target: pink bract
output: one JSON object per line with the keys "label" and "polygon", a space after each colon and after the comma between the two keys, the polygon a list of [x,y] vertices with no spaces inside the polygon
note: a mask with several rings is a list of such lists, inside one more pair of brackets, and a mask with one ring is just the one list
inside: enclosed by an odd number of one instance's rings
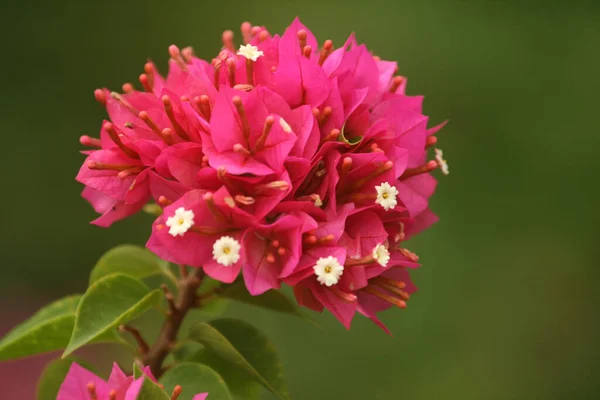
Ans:
{"label": "pink bract", "polygon": [[[133,376],[126,375],[115,362],[108,380],[109,381],[105,381],[86,369],[73,362],[64,380],[59,389],[57,400],[90,400],[92,392],[98,400],[106,400],[110,399],[119,400],[138,400],[138,396],[145,378],[157,382],[148,367],[141,369],[144,375],[136,380]],[[195,395],[194,399],[204,400],[208,394],[204,393]]]}
{"label": "pink bract", "polygon": [[170,47],[169,73],[163,79],[152,62],[147,62],[140,80],[143,91],[128,90],[121,94],[104,89],[95,90],[96,99],[106,107],[110,120],[103,122],[99,139],[82,136],[81,143],[91,148],[76,179],[86,186],[82,194],[101,216],[92,223],[105,227],[138,211],[152,198],[164,210],[154,223],[147,247],[165,260],[204,269],[209,276],[226,284],[242,278],[252,296],[290,284],[299,303],[317,311],[328,308],[348,329],[357,310],[385,329],[376,313],[391,306],[403,308],[414,289],[407,270],[416,266],[417,257],[405,248],[405,241],[438,221],[428,205],[438,183],[431,173],[438,168],[446,175],[449,170],[439,151],[433,156],[427,153],[438,142],[435,135],[444,124],[428,128],[428,117],[422,114],[423,96],[406,96],[406,78],[397,75],[397,63],[379,59],[352,35],[337,49],[329,39],[321,43],[297,17],[281,36],[271,34],[263,27],[252,27],[238,51],[229,35],[224,35],[222,50],[209,62],[195,57],[191,48]]}

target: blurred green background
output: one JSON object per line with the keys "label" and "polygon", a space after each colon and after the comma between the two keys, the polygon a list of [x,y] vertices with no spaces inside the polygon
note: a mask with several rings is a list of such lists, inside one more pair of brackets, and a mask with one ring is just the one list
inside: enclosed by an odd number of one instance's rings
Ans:
{"label": "blurred green background", "polygon": [[[269,332],[280,351],[294,399],[597,399],[600,392],[598,333],[599,222],[597,190],[600,47],[600,3],[551,1],[416,1],[350,0],[343,2],[200,1],[187,2],[141,1],[23,2],[2,6],[2,92],[0,110],[2,199],[0,306],[0,334],[50,299],[85,290],[88,273],[100,254],[121,242],[143,244],[149,233],[150,217],[140,214],[107,230],[87,224],[95,216],[90,206],[78,196],[82,187],[73,179],[82,161],[78,136],[85,133],[96,136],[105,113],[91,94],[95,88],[105,86],[118,90],[125,81],[135,82],[149,56],[165,71],[168,44],[192,45],[200,57],[211,58],[219,49],[221,32],[248,20],[280,33],[298,14],[320,39],[340,44],[352,30],[381,58],[399,61],[401,74],[409,77],[409,94],[426,94],[425,109],[434,124],[450,118],[450,124],[438,135],[452,174],[441,181],[431,205],[442,221],[413,241],[409,248],[418,253],[424,266],[413,275],[420,289],[405,311],[391,310],[382,316],[396,337],[388,337],[366,319],[357,317],[349,333],[329,313],[318,317],[320,330],[298,319],[233,305],[226,314],[244,317]],[[33,360],[0,365],[0,389],[2,398],[28,398],[43,361]],[[16,379],[17,370],[29,375]]]}

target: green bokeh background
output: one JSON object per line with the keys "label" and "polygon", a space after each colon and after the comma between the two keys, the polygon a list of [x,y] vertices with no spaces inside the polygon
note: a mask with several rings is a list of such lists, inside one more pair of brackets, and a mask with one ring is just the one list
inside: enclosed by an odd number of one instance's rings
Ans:
{"label": "green bokeh background", "polygon": [[[73,179],[82,161],[78,136],[85,133],[97,135],[105,111],[93,100],[93,88],[105,86],[118,90],[124,81],[136,81],[148,56],[165,71],[168,44],[192,45],[201,57],[210,58],[219,50],[221,30],[237,27],[244,20],[267,25],[271,32],[281,32],[298,14],[321,41],[328,38],[340,45],[351,31],[381,58],[399,61],[401,75],[409,76],[409,94],[426,94],[425,109],[434,124],[450,118],[450,123],[439,135],[440,145],[450,163],[451,175],[442,179],[431,205],[442,221],[415,239],[409,248],[418,253],[424,266],[413,275],[420,289],[405,311],[391,310],[382,316],[396,337],[388,337],[366,319],[357,317],[349,333],[329,314],[317,316],[321,329],[299,320],[240,306],[231,307],[227,315],[242,316],[269,332],[280,351],[294,399],[597,399],[600,392],[598,335],[599,217],[597,196],[600,135],[597,128],[600,61],[600,3],[551,1],[417,1],[349,0],[342,3],[327,2],[143,1],[33,1],[1,6],[2,94],[0,99],[1,173],[0,314],[5,316],[0,334],[47,300],[84,290],[89,272],[100,253],[121,242],[143,244],[149,233],[150,217],[140,214],[107,230],[87,224],[94,212],[79,196],[81,186]],[[2,369],[0,388],[11,388],[10,368]],[[27,386],[36,379],[33,368]]]}

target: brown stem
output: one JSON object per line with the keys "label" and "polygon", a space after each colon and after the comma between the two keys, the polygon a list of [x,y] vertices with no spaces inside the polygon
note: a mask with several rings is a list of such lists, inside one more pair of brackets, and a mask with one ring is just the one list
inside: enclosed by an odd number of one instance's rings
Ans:
{"label": "brown stem", "polygon": [[137,328],[127,325],[120,325],[118,329],[122,332],[127,332],[131,334],[135,340],[138,345],[140,354],[143,356],[150,350],[148,345],[141,335],[141,334]]}
{"label": "brown stem", "polygon": [[204,276],[204,272],[200,267],[192,273],[186,276],[182,276],[178,283],[179,292],[176,299],[171,300],[172,295],[167,291],[165,292],[170,308],[169,314],[163,325],[156,341],[142,358],[143,364],[149,367],[156,378],[160,377],[163,371],[162,364],[176,341],[179,330],[184,319],[188,311],[196,306],[197,302],[197,297],[196,292],[200,285]]}

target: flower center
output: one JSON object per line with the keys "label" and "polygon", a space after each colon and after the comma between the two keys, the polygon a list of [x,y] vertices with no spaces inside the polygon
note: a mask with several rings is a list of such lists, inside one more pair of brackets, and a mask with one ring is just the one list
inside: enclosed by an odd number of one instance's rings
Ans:
{"label": "flower center", "polygon": [[325,267],[324,270],[325,273],[331,273],[332,271],[332,267],[328,265],[328,266]]}
{"label": "flower center", "polygon": [[388,193],[386,192],[385,191],[382,195],[383,199],[387,199],[388,197]]}
{"label": "flower center", "polygon": [[179,225],[183,225],[185,221],[183,220],[185,219],[181,218],[178,220]]}
{"label": "flower center", "polygon": [[231,251],[230,247],[227,246],[223,248],[223,253],[228,255],[228,253],[229,255]]}

